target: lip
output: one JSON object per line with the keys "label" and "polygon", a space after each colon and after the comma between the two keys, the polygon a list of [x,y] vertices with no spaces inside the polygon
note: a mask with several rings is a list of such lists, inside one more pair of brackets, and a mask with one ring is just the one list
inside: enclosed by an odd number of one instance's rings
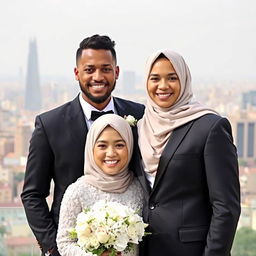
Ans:
{"label": "lip", "polygon": [[92,85],[91,87],[98,89],[106,87],[105,86],[105,84],[101,84],[103,85]]}
{"label": "lip", "polygon": [[119,160],[105,160],[103,161],[106,166],[112,168],[110,167],[115,167],[119,162]]}
{"label": "lip", "polygon": [[101,93],[106,91],[107,89],[107,84],[103,83],[101,84],[90,84],[89,86],[91,91],[97,93]]}
{"label": "lip", "polygon": [[156,93],[156,96],[161,100],[166,100],[170,98],[173,94],[174,93]]}

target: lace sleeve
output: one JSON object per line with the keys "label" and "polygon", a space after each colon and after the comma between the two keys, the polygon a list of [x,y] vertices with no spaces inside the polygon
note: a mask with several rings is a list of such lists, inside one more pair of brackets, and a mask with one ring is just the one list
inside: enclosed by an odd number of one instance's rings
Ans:
{"label": "lace sleeve", "polygon": [[78,214],[82,211],[82,207],[79,198],[79,194],[76,183],[74,183],[68,187],[64,195],[60,208],[59,223],[57,235],[57,244],[59,252],[63,256],[90,256],[95,255],[89,252],[86,252],[79,247],[76,243],[76,241],[72,240],[69,236],[69,230],[75,227],[76,223],[76,218]]}

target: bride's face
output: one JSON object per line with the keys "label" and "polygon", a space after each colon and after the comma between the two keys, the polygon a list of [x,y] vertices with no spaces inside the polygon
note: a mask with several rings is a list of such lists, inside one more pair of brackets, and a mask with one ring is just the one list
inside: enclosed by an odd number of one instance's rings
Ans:
{"label": "bride's face", "polygon": [[120,171],[126,164],[128,160],[128,149],[126,143],[117,131],[111,127],[106,127],[101,133],[97,139],[93,150],[93,154],[96,165],[105,173],[110,175],[114,175],[120,172]]}
{"label": "bride's face", "polygon": [[152,67],[148,80],[147,85],[147,90],[150,97],[159,107],[167,108],[172,106],[176,101],[180,93],[180,88],[181,88],[179,79],[177,74],[173,66],[170,61],[166,58],[161,58],[156,60]]}

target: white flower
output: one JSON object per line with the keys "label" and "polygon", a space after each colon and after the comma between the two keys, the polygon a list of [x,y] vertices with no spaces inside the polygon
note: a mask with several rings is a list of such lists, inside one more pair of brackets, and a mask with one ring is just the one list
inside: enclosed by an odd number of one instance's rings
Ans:
{"label": "white flower", "polygon": [[126,116],[124,116],[124,119],[130,124],[128,125],[135,126],[137,123],[137,121],[134,116],[130,115]]}
{"label": "white flower", "polygon": [[107,231],[106,228],[102,227],[98,227],[100,228],[97,228],[96,232],[96,236],[99,242],[100,243],[105,244],[103,243],[107,243],[110,237],[110,236]]}
{"label": "white flower", "polygon": [[96,236],[92,236],[90,240],[90,244],[92,248],[96,248],[97,249],[98,248],[100,244]]}
{"label": "white flower", "polygon": [[127,246],[129,241],[129,236],[128,238],[127,234],[120,234],[117,238],[116,243],[115,241],[114,247],[117,251],[121,251],[120,252],[125,250]]}
{"label": "white flower", "polygon": [[77,243],[81,248],[87,252],[91,251],[92,252],[100,247],[107,250],[113,248],[121,252],[130,247],[131,244],[138,244],[142,239],[145,233],[145,227],[147,226],[139,215],[132,209],[126,206],[116,202],[98,201],[91,208],[87,209],[78,215],[75,230],[70,231],[71,237],[77,237]]}
{"label": "white flower", "polygon": [[135,225],[129,225],[127,229],[127,233],[131,241],[132,242],[138,244],[138,237],[137,230]]}

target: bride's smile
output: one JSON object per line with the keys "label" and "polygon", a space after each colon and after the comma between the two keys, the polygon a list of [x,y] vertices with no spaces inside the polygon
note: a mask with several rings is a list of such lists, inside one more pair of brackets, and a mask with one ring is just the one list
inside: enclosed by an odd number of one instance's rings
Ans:
{"label": "bride's smile", "polygon": [[106,174],[113,175],[120,172],[128,161],[128,154],[127,147],[125,142],[118,132],[111,127],[106,127],[99,136],[95,144],[93,151],[94,159],[97,166]]}

